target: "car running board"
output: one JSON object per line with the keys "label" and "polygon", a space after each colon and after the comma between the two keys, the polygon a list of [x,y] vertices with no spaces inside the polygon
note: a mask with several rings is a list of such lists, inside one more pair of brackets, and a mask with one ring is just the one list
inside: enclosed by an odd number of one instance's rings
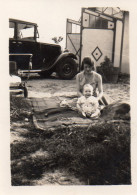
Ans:
{"label": "car running board", "polygon": [[36,73],[43,72],[41,70],[19,70],[20,73]]}

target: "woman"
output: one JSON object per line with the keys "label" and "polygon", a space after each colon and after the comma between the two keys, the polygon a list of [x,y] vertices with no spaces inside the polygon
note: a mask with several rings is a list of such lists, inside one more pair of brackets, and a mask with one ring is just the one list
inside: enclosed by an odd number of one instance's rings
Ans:
{"label": "woman", "polygon": [[[93,89],[93,95],[98,98],[99,103],[104,105],[108,105],[108,101],[107,103],[105,96],[104,98],[103,93],[102,79],[101,75],[95,72],[94,63],[94,61],[89,57],[85,57],[82,62],[82,70],[84,70],[76,75],[77,91],[79,97],[82,96],[83,87],[85,84],[89,84],[92,85]],[[98,95],[97,92],[97,88],[98,90]]]}

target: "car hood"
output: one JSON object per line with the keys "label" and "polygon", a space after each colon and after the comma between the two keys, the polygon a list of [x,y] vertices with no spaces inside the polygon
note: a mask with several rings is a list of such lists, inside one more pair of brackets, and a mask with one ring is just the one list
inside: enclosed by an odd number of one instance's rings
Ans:
{"label": "car hood", "polygon": [[47,45],[53,46],[56,47],[60,47],[60,48],[62,47],[58,44],[50,43],[46,43],[41,41],[37,41],[38,44]]}

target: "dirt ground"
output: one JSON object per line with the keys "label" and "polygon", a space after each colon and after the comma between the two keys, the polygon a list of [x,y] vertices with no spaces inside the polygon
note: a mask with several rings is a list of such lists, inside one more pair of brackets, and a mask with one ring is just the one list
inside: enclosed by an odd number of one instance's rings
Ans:
{"label": "dirt ground", "polygon": [[[27,80],[24,76],[24,80],[27,81],[26,85],[28,89],[29,96],[27,97],[43,97],[58,96],[61,94],[72,94],[76,95],[76,85],[75,78],[72,80],[61,80],[57,78],[57,77],[53,75],[52,77],[46,79],[42,78],[41,78],[37,75],[33,75]],[[69,173],[62,169],[63,170],[59,170],[49,171],[43,174],[43,175],[41,179],[34,179],[32,183],[29,185],[80,185],[84,185],[88,183],[89,182],[85,183],[74,176],[69,174]],[[116,84],[112,84],[108,83],[103,84],[104,94],[110,97],[111,101],[111,102],[118,101],[126,102],[130,103],[130,89],[129,80],[127,81],[126,79],[126,82],[120,82]],[[19,144],[25,142],[27,138],[27,134],[29,134],[29,129],[31,125],[31,121],[28,119],[24,119],[24,120],[16,122],[11,123],[11,144]],[[30,155],[29,153],[29,158],[42,156],[43,154],[48,157],[48,153],[47,152],[43,153],[44,151],[39,150],[31,154]],[[17,162],[15,161],[17,160],[11,160],[11,164],[17,163],[19,163],[15,165],[20,166],[20,162],[21,160],[25,161],[28,157],[24,157]],[[21,184],[22,185],[28,182],[28,181],[23,180]],[[15,175],[16,179],[18,180],[18,176],[16,177]],[[14,179],[14,175],[13,173],[13,177]]]}

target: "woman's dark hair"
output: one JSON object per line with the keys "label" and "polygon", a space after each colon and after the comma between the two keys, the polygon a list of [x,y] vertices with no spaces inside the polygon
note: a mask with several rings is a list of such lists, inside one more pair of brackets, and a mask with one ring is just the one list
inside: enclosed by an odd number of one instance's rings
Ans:
{"label": "woman's dark hair", "polygon": [[84,58],[83,59],[81,69],[82,70],[84,70],[84,64],[88,64],[91,68],[92,67],[93,70],[95,70],[94,63],[93,59],[92,61],[90,57],[86,57]]}

